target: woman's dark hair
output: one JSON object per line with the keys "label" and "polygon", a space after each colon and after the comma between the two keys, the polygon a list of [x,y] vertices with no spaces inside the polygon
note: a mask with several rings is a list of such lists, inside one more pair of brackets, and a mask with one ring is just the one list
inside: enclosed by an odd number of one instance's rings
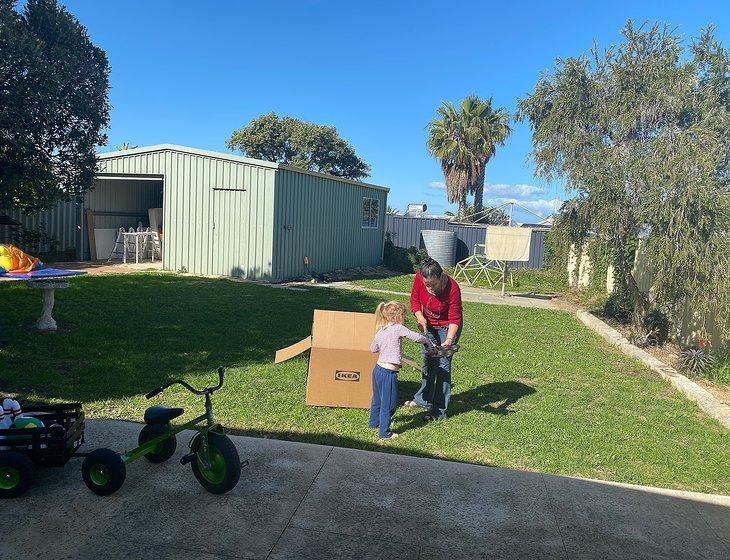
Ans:
{"label": "woman's dark hair", "polygon": [[443,273],[443,269],[439,263],[433,259],[428,257],[421,262],[420,269],[421,275],[424,279],[435,278],[440,278]]}

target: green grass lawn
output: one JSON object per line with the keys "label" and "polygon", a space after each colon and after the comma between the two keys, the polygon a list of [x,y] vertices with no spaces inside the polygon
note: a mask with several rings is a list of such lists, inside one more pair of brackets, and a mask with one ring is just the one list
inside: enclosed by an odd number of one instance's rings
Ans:
{"label": "green grass lawn", "polygon": [[[274,351],[309,334],[313,308],[372,311],[379,294],[315,288],[303,293],[238,282],[154,273],[87,277],[71,280],[71,288],[58,292],[56,317],[63,330],[54,334],[39,334],[30,329],[40,312],[40,294],[20,283],[0,284],[0,390],[15,392],[22,403],[37,400],[81,400],[90,416],[139,420],[147,404],[143,393],[178,375],[199,386],[215,382],[214,368],[221,363],[229,367],[225,388],[214,397],[219,420],[239,433],[435,457],[515,468],[709,492],[730,493],[728,432],[668,385],[610,347],[566,313],[535,309],[466,303],[462,349],[455,358],[450,418],[444,422],[424,425],[419,412],[401,407],[396,414],[393,428],[403,436],[380,445],[366,425],[367,410],[314,408],[304,405],[307,356],[274,366]],[[203,403],[177,387],[162,396],[166,404],[188,406],[188,415],[199,411]],[[417,387],[420,374],[405,368],[400,377],[401,398],[410,397]]]}
{"label": "green grass lawn", "polygon": [[[507,285],[508,291],[517,292],[532,292],[542,294],[563,292],[567,290],[567,283],[562,276],[543,270],[533,269],[513,269],[513,286]],[[381,278],[366,278],[355,280],[352,283],[368,288],[404,292],[410,292],[414,274],[403,274],[394,276]],[[484,279],[480,278],[476,283],[475,287],[489,287]],[[453,275],[453,270],[449,268],[448,273]]]}

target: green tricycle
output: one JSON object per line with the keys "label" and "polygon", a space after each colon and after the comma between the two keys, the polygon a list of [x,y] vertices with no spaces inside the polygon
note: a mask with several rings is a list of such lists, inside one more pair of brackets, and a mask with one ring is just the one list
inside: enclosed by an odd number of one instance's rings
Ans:
{"label": "green tricycle", "polygon": [[193,429],[197,431],[190,440],[188,453],[180,459],[182,465],[191,464],[194,476],[204,489],[214,494],[223,494],[234,488],[239,480],[242,467],[247,465],[248,461],[241,462],[236,448],[231,440],[213,418],[212,394],[223,386],[225,368],[218,367],[218,385],[198,390],[181,380],[174,380],[147,393],[145,398],[150,399],[172,385],[179,384],[194,394],[205,396],[205,413],[182,425],[172,426],[170,421],[184,414],[184,409],[161,406],[148,407],[143,415],[145,424],[138,437],[138,447],[121,454],[106,448],[97,449],[88,454],[82,463],[82,476],[87,487],[98,495],[110,495],[121,487],[126,477],[126,465],[142,457],[153,463],[163,463],[173,456],[177,447],[176,435],[184,430]]}

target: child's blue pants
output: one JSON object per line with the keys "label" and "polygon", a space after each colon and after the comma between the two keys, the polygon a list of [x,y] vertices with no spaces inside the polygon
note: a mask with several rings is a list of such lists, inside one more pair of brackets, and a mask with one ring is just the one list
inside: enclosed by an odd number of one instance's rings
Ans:
{"label": "child's blue pants", "polygon": [[391,418],[396,408],[397,394],[397,372],[382,367],[376,364],[372,373],[372,398],[370,410],[369,425],[370,428],[379,427],[379,437],[390,437],[390,424]]}

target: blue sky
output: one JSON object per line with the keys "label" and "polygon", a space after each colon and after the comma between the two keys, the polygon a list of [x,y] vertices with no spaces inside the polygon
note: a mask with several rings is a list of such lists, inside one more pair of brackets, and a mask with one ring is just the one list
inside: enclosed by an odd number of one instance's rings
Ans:
{"label": "blue sky", "polygon": [[[620,30],[628,17],[638,22],[659,20],[673,25],[689,40],[710,22],[717,26],[717,36],[726,46],[730,45],[730,8],[726,2],[503,2],[291,1],[269,2],[161,0],[68,0],[62,3],[86,26],[93,41],[107,52],[112,67],[110,100],[113,106],[107,151],[125,141],[142,146],[167,142],[226,152],[225,142],[233,130],[270,111],[336,127],[373,169],[369,181],[391,187],[389,204],[402,210],[409,202],[425,202],[433,214],[448,210],[439,165],[426,151],[427,125],[441,101],[457,101],[471,93],[494,99],[494,104],[513,112],[518,98],[529,93],[542,71],[553,67],[554,59],[588,52],[594,39],[603,47],[620,41]],[[514,198],[545,216],[566,195],[560,183],[550,184],[535,178],[529,157],[531,136],[528,126],[517,124],[511,138],[488,165],[486,199],[493,204]],[[530,219],[523,212],[517,219]]]}

